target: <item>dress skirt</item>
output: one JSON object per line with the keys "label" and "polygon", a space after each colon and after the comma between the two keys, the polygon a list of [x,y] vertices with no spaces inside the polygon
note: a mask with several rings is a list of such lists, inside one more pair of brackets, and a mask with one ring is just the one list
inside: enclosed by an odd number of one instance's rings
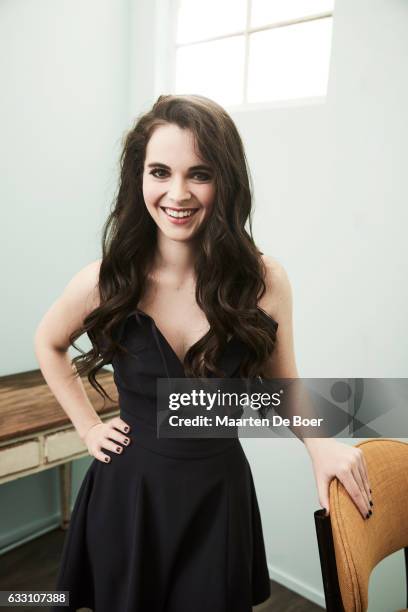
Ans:
{"label": "dress skirt", "polygon": [[230,612],[250,612],[253,606],[268,599],[270,591],[261,522],[251,470],[239,439],[156,439],[156,431],[123,415],[132,428],[132,442],[120,455],[107,451],[112,461],[106,464],[94,459],[85,476],[77,496],[64,546],[56,589],[70,591],[70,606],[62,608],[73,612],[84,606],[96,612]]}

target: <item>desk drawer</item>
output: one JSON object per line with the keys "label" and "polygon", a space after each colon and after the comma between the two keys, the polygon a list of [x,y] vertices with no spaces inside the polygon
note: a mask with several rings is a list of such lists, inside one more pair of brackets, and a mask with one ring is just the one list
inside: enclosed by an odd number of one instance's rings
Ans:
{"label": "desk drawer", "polygon": [[0,477],[20,472],[40,465],[41,456],[40,453],[40,445],[39,440],[35,439],[0,448]]}
{"label": "desk drawer", "polygon": [[87,451],[87,447],[80,438],[75,430],[71,431],[63,431],[52,434],[45,437],[44,446],[44,458],[46,463],[50,463],[77,454]]}

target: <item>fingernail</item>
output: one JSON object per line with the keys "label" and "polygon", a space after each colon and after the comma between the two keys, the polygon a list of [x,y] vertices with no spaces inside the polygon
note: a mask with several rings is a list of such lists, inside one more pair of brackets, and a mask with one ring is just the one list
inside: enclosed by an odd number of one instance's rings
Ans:
{"label": "fingernail", "polygon": [[372,491],[373,490],[369,489],[370,493],[372,493]]}
{"label": "fingernail", "polygon": [[369,514],[371,517],[372,513],[372,510],[369,510]]}
{"label": "fingernail", "polygon": [[109,458],[107,457],[105,457],[105,462],[108,462],[109,460]]}
{"label": "fingernail", "polygon": [[367,513],[365,518],[367,519],[371,516],[369,515],[371,514]]}
{"label": "fingernail", "polygon": [[116,450],[119,452],[120,452],[121,448],[119,447],[118,446]]}
{"label": "fingernail", "polygon": [[373,506],[373,503],[370,499],[370,505]]}
{"label": "fingernail", "polygon": [[128,444],[129,443],[129,439],[127,438],[124,440],[125,444]]}
{"label": "fingernail", "polygon": [[124,427],[125,432],[128,432],[129,431],[129,427],[127,426]]}

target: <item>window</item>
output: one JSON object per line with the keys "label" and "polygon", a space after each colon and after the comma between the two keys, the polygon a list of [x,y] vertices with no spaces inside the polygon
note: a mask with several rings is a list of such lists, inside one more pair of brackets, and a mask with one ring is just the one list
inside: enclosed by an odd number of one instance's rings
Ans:
{"label": "window", "polygon": [[331,43],[334,0],[204,0],[174,0],[175,30],[173,76],[171,87],[173,93],[200,93],[229,106],[325,96],[327,89]]}

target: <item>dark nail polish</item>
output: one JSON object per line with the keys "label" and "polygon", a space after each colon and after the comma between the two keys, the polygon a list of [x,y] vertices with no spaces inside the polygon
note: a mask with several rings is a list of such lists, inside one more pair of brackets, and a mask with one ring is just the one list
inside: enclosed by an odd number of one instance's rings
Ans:
{"label": "dark nail polish", "polygon": [[105,462],[108,462],[109,460],[109,458],[107,457],[105,457]]}
{"label": "dark nail polish", "polygon": [[373,503],[370,499],[370,505],[373,506]]}
{"label": "dark nail polish", "polygon": [[124,429],[126,433],[129,431],[129,427],[127,425]]}
{"label": "dark nail polish", "polygon": [[129,443],[129,439],[127,438],[124,440],[125,444],[128,444]]}
{"label": "dark nail polish", "polygon": [[369,510],[369,514],[371,517],[372,513],[372,510]]}
{"label": "dark nail polish", "polygon": [[371,516],[370,515],[368,512],[365,518],[367,519]]}
{"label": "dark nail polish", "polygon": [[121,448],[119,447],[118,446],[116,450],[119,452],[121,451]]}
{"label": "dark nail polish", "polygon": [[369,489],[370,493],[372,493],[372,491],[373,490]]}

